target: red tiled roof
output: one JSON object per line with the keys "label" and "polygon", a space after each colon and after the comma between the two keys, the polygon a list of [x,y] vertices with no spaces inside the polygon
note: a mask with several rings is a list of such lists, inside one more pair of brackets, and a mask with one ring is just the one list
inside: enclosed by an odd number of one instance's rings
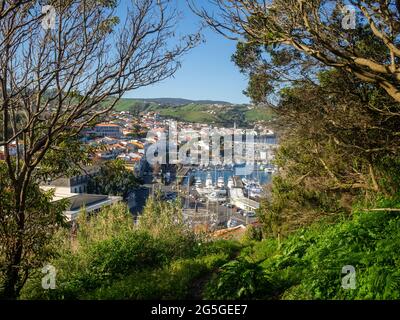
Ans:
{"label": "red tiled roof", "polygon": [[99,123],[101,124],[97,124],[96,127],[120,127],[119,125],[110,123]]}

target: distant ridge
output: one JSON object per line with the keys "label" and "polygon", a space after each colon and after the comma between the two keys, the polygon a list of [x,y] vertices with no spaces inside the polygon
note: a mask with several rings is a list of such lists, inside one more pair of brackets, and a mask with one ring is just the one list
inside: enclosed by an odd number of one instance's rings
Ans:
{"label": "distant ridge", "polygon": [[232,105],[232,103],[224,101],[208,100],[194,100],[179,98],[124,98],[124,100],[130,100],[139,102],[143,102],[154,103],[163,105],[178,106],[190,104],[192,103],[197,104],[213,104],[228,105]]}
{"label": "distant ridge", "polygon": [[[274,117],[274,113],[271,108],[267,108],[252,106],[245,104],[233,104],[225,101],[205,100],[194,100],[178,98],[151,98],[145,99],[123,98],[115,105],[115,110],[119,112],[126,111],[138,116],[144,112],[156,112],[161,116],[165,118],[194,123],[204,123],[230,126],[234,123],[242,127],[247,127],[257,122],[269,121]],[[217,104],[220,106],[213,106]]]}

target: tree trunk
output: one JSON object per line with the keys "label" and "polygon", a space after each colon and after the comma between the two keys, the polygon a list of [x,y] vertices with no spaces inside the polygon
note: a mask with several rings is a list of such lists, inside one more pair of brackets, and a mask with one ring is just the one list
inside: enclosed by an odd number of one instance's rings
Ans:
{"label": "tree trunk", "polygon": [[17,288],[19,280],[19,269],[18,265],[19,265],[21,261],[22,251],[22,247],[18,246],[15,253],[14,257],[8,266],[4,285],[4,296],[3,298],[7,300],[13,300],[17,299],[18,295],[18,291]]}
{"label": "tree trunk", "polygon": [[17,220],[18,230],[16,236],[16,242],[15,246],[9,249],[11,258],[6,269],[7,270],[5,275],[3,295],[4,295],[4,299],[13,300],[17,299],[19,295],[20,287],[20,270],[21,264],[24,245],[25,217],[26,191],[27,183],[23,182],[22,184],[22,188],[18,181],[16,186],[14,186],[15,190],[15,206],[17,214]]}
{"label": "tree trunk", "polygon": [[23,239],[22,241],[23,234],[19,233],[16,245],[13,249],[12,258],[7,267],[7,269],[4,284],[3,298],[9,300],[14,300],[18,298],[19,292],[18,285],[19,281],[20,265],[22,256],[23,248]]}

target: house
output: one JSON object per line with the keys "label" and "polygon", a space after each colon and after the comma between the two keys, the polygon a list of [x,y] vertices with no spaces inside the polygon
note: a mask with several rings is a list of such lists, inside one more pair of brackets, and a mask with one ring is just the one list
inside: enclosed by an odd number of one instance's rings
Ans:
{"label": "house", "polygon": [[99,211],[103,208],[114,204],[122,201],[122,197],[109,196],[105,195],[85,194],[75,194],[68,198],[69,204],[65,212],[64,213],[68,221],[72,221],[76,219],[83,208],[86,213],[95,213]]}
{"label": "house", "polygon": [[122,197],[109,196],[105,195],[87,194],[80,194],[68,192],[67,193],[65,188],[61,187],[60,188],[52,186],[39,186],[44,191],[54,190],[53,202],[64,200],[68,201],[68,204],[64,214],[68,222],[76,220],[80,212],[84,209],[86,213],[91,214],[95,213],[106,207],[122,201]]}
{"label": "house", "polygon": [[90,177],[94,175],[99,171],[99,167],[94,166],[90,166],[85,168],[80,174],[72,177],[63,177],[53,180],[48,181],[42,185],[49,187],[57,188],[57,191],[64,194],[72,194],[70,193],[78,194],[87,193],[87,185]]}
{"label": "house", "polygon": [[101,124],[97,124],[94,128],[94,132],[96,136],[101,137],[121,138],[123,135],[121,127],[119,125],[110,123],[99,123]]}

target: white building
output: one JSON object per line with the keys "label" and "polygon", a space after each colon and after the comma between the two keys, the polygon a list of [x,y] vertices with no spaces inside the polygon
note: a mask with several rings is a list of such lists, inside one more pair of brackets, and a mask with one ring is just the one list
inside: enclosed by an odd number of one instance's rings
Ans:
{"label": "white building", "polygon": [[52,200],[54,202],[65,200],[69,202],[64,214],[68,222],[76,220],[80,212],[84,209],[86,213],[94,213],[99,211],[103,208],[114,204],[122,201],[122,197],[117,197],[104,195],[86,194],[81,194],[66,192],[65,188],[59,188],[48,186],[41,186],[40,188],[44,191],[54,190],[54,196]]}
{"label": "white building", "polygon": [[259,209],[259,205],[260,206],[258,202],[251,199],[246,198],[243,193],[243,190],[240,188],[232,188],[230,190],[231,204],[232,204],[239,208],[243,210],[249,211],[253,211]]}
{"label": "white building", "polygon": [[121,138],[123,135],[121,127],[119,125],[108,123],[100,123],[102,124],[97,124],[94,129],[94,132],[96,136],[100,137],[104,137]]}

